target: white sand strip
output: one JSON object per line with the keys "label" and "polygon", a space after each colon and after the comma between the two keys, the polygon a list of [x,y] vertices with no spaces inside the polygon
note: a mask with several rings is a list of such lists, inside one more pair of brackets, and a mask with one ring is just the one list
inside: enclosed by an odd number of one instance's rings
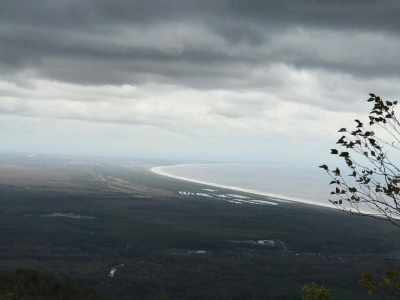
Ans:
{"label": "white sand strip", "polygon": [[196,180],[189,178],[170,174],[163,169],[167,168],[172,166],[159,166],[151,168],[152,172],[160,175],[180,180],[201,184],[210,186],[242,192],[246,193],[251,194],[259,195],[268,197],[273,198],[274,201],[284,200],[289,201],[313,205],[331,208],[335,208],[336,207],[329,203],[320,203],[302,199],[273,194],[271,193],[267,193],[259,191],[232,186],[213,183],[204,181]]}

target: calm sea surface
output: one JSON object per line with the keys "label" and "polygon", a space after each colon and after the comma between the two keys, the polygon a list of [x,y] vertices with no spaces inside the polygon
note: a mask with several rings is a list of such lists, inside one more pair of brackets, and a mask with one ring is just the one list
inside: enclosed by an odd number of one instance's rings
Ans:
{"label": "calm sea surface", "polygon": [[329,186],[330,178],[324,171],[316,166],[300,165],[278,164],[219,164],[199,165],[183,165],[163,167],[162,171],[171,175],[188,178],[194,180],[201,181],[223,185],[234,186],[240,188],[248,189],[260,192],[278,195],[284,198],[294,198],[302,200],[328,204],[329,195],[332,187]]}

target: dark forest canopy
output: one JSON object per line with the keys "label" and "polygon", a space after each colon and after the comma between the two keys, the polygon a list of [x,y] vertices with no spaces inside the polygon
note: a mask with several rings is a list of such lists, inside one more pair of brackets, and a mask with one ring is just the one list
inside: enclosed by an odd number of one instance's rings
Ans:
{"label": "dark forest canopy", "polygon": [[7,272],[0,273],[0,300],[22,299],[21,300],[27,299],[31,300],[60,299],[67,300],[69,299],[104,300],[111,299],[102,296],[93,289],[87,286],[79,285],[68,279],[62,278],[58,278],[53,275],[41,271],[26,269],[19,269],[12,272]]}

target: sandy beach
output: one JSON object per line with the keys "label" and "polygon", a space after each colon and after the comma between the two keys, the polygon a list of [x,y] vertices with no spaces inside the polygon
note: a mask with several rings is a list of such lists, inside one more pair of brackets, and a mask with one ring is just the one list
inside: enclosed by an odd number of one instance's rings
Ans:
{"label": "sandy beach", "polygon": [[275,194],[271,193],[267,193],[255,190],[248,189],[235,186],[225,185],[205,181],[197,180],[190,178],[186,177],[178,176],[168,173],[165,169],[172,166],[158,166],[151,168],[151,172],[164,176],[176,179],[205,185],[210,186],[242,192],[255,195],[264,196],[270,198],[275,201],[282,202],[293,202],[306,204],[325,207],[332,208],[336,208],[332,204],[328,203],[320,203],[312,201],[280,195]]}

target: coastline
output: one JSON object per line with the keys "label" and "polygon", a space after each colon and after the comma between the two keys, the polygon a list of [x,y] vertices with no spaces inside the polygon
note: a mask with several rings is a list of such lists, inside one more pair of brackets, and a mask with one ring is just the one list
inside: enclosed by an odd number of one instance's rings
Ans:
{"label": "coastline", "polygon": [[[242,192],[255,195],[264,196],[270,198],[275,201],[280,202],[300,203],[328,208],[337,209],[336,207],[331,204],[327,204],[315,202],[307,200],[296,198],[280,195],[269,193],[233,186],[220,184],[204,181],[193,179],[186,177],[169,174],[169,173],[163,170],[168,167],[173,167],[171,166],[155,166],[150,169],[150,171],[156,174],[179,180],[211,186],[235,191]],[[188,165],[198,165],[196,164],[180,164],[175,166]]]}

